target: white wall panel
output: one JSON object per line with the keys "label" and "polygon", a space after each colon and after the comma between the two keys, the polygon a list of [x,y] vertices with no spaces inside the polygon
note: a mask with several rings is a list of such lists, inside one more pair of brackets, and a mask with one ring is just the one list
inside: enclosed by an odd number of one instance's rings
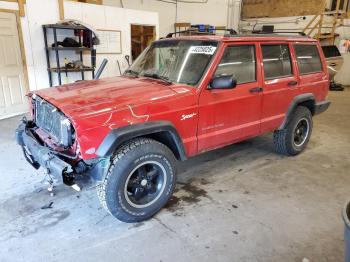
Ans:
{"label": "white wall panel", "polygon": [[18,4],[13,2],[10,2],[0,1],[0,9],[5,9],[18,10]]}
{"label": "white wall panel", "polygon": [[[106,68],[102,75],[104,77],[119,75],[117,60],[118,59],[123,71],[128,67],[124,56],[131,54],[130,45],[130,23],[138,23],[155,25],[158,33],[158,14],[153,12],[138,11],[108,6],[93,5],[74,2],[64,1],[65,13],[65,18],[77,19],[89,24],[97,29],[109,29],[122,31],[122,54],[97,55],[97,68],[105,57],[109,60]],[[41,89],[49,86],[46,58],[42,26],[43,24],[56,23],[59,19],[58,3],[57,0],[27,0],[25,8],[26,16],[21,18],[21,22],[27,66],[30,90]],[[80,79],[80,73],[68,73],[68,80],[63,72],[62,77],[63,83],[73,81]],[[18,10],[18,4],[14,3],[4,2],[0,0],[0,8]],[[71,60],[78,59],[78,56],[73,52],[68,52],[60,56],[63,65],[64,56]],[[84,64],[90,65],[90,56],[84,55]],[[59,38],[62,40],[67,32],[63,32],[58,31]],[[91,73],[86,71],[85,75],[87,80],[91,78]],[[54,63],[54,53],[50,52],[51,63]],[[52,40],[52,33],[48,33],[49,44]],[[58,84],[54,73],[53,80],[54,84]]]}
{"label": "white wall panel", "polygon": [[[137,10],[145,10],[157,12],[159,16],[159,35],[164,36],[168,33],[174,31],[174,22],[187,22],[205,24],[209,24],[219,26],[225,26],[227,23],[227,0],[208,0],[206,4],[200,3],[191,4],[178,2],[177,13],[175,4],[163,2],[155,0],[128,0],[124,2],[124,7]],[[120,1],[114,0],[103,0],[104,4],[114,6],[120,7]]]}
{"label": "white wall panel", "polygon": [[69,1],[65,1],[64,3],[65,13],[65,17],[73,19],[73,18],[78,20],[83,21],[83,8],[81,7],[82,3],[71,2]]}

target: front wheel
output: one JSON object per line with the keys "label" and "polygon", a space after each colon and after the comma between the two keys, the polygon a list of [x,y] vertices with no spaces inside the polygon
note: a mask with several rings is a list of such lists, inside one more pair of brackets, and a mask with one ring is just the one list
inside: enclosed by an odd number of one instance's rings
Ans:
{"label": "front wheel", "polygon": [[98,188],[98,195],[101,203],[107,211],[120,220],[124,222],[137,222],[145,220],[151,217],[159,211],[169,200],[174,190],[176,182],[176,178],[175,157],[168,147],[154,140],[146,138],[140,138],[128,142],[117,151],[107,174],[103,182]]}
{"label": "front wheel", "polygon": [[299,106],[294,111],[291,119],[287,125],[285,129],[274,131],[274,142],[275,150],[279,153],[287,155],[296,155],[300,153],[304,150],[308,143],[311,136],[313,124],[312,115],[309,109],[303,106]]}

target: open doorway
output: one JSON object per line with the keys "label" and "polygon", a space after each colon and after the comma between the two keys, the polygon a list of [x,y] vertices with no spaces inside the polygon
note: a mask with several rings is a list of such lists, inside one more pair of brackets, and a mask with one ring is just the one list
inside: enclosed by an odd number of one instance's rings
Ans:
{"label": "open doorway", "polygon": [[154,41],[156,36],[155,26],[145,25],[140,25],[132,24],[131,27],[131,52],[132,60],[134,61],[146,47]]}

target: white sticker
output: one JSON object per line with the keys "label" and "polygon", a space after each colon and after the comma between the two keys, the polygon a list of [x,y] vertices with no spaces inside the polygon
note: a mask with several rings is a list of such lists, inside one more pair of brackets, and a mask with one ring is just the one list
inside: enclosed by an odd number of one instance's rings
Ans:
{"label": "white sticker", "polygon": [[189,51],[191,52],[189,53],[204,54],[213,55],[216,49],[216,47],[212,46],[191,46]]}

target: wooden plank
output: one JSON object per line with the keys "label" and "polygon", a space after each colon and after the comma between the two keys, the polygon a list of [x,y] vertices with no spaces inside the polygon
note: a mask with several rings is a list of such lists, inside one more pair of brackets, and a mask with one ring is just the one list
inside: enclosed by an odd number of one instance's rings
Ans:
{"label": "wooden plank", "polygon": [[175,23],[174,26],[177,27],[190,27],[191,25],[191,23],[185,22],[177,22],[179,23]]}
{"label": "wooden plank", "polygon": [[25,16],[24,1],[22,0],[18,0],[19,11],[19,15],[20,17],[24,17]]}
{"label": "wooden plank", "polygon": [[92,4],[102,5],[103,4],[103,0],[70,0],[68,1],[78,2]]}
{"label": "wooden plank", "polygon": [[242,15],[243,19],[251,18],[272,17],[299,16],[321,14],[324,10],[324,1],[316,0],[254,0],[243,0]]}
{"label": "wooden plank", "polygon": [[[11,2],[18,2],[18,0],[2,0],[0,1]],[[26,4],[26,0],[23,0],[23,3]]]}
{"label": "wooden plank", "polygon": [[331,11],[327,11],[322,13],[326,15],[334,14],[338,13],[339,14],[345,14],[346,12],[342,10],[338,10],[338,12],[335,10]]}
{"label": "wooden plank", "polygon": [[320,26],[320,21],[321,23],[320,19],[315,25],[307,34],[307,36],[311,36],[312,32],[319,26]]}
{"label": "wooden plank", "polygon": [[319,37],[321,35],[322,27],[324,16],[325,15],[321,14],[318,28],[317,37]]}
{"label": "wooden plank", "polygon": [[318,16],[319,15],[315,15],[306,26],[303,31],[305,33],[306,30],[310,28],[311,24],[315,21]]}
{"label": "wooden plank", "polygon": [[336,7],[336,12],[338,12],[340,7],[340,0],[337,0]]}
{"label": "wooden plank", "polygon": [[64,20],[64,5],[63,0],[58,0],[59,12],[59,16],[60,20]]}

